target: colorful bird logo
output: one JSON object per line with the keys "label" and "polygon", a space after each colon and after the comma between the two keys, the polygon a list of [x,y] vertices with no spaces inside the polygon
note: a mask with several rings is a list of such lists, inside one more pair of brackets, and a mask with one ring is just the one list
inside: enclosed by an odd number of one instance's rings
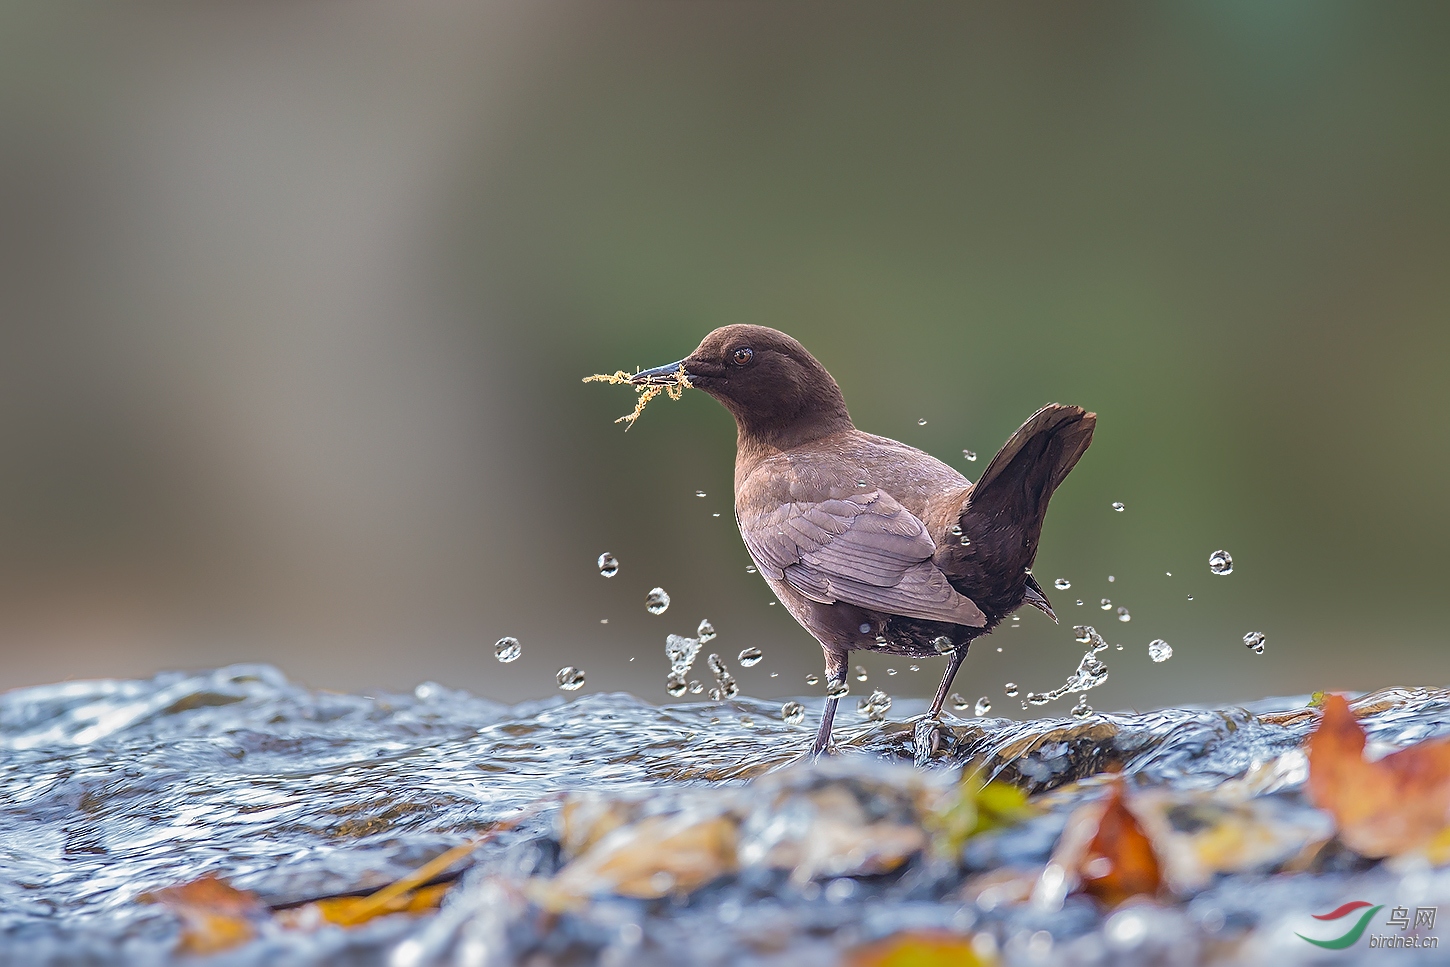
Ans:
{"label": "colorful bird logo", "polygon": [[1381,909],[1382,905],[1371,906],[1368,901],[1356,900],[1347,903],[1325,914],[1313,915],[1315,919],[1325,921],[1338,920],[1358,910],[1369,907],[1349,929],[1339,937],[1327,940],[1319,940],[1296,933],[1299,937],[1307,942],[1326,949],[1337,950],[1348,948],[1361,938],[1371,918]]}

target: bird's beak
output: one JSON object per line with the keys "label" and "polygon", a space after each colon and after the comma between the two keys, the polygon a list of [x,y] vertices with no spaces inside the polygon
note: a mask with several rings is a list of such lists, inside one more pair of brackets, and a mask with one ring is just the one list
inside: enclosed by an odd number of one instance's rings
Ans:
{"label": "bird's beak", "polygon": [[632,385],[659,386],[673,386],[677,385],[687,387],[691,386],[690,375],[686,369],[686,359],[667,365],[645,370],[630,376],[628,382]]}

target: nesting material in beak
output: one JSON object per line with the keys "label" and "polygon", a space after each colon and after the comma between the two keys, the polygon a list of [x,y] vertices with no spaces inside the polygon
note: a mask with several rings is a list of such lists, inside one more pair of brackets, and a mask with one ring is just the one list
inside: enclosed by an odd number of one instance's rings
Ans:
{"label": "nesting material in beak", "polygon": [[671,400],[678,400],[691,384],[683,361],[631,374],[620,371],[610,374],[598,374],[583,378],[585,382],[605,382],[611,384],[626,384],[634,386],[639,394],[634,410],[614,421],[626,423],[626,431],[632,427],[647,404],[662,392],[667,394]]}

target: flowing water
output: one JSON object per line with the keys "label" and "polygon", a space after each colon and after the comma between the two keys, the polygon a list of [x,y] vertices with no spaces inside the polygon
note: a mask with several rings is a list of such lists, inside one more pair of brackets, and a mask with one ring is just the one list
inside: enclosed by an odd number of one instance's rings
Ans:
{"label": "flowing water", "polygon": [[[177,920],[161,906],[137,901],[144,893],[213,872],[277,908],[324,896],[373,890],[501,820],[527,818],[483,845],[437,915],[387,917],[351,930],[275,931],[215,959],[225,964],[622,964],[836,964],[852,947],[906,928],[976,931],[1008,963],[1194,963],[1230,948],[1230,962],[1315,963],[1325,952],[1294,940],[1290,917],[1363,891],[1378,903],[1450,903],[1450,879],[1433,869],[1353,865],[1294,875],[1235,874],[1206,885],[1187,902],[1136,907],[1107,916],[1085,900],[1004,904],[964,891],[963,876],[1046,861],[1074,796],[1093,794],[1091,777],[1113,763],[1140,786],[1204,791],[1249,773],[1294,816],[1305,813],[1301,743],[1314,721],[1299,699],[1223,708],[1025,720],[945,717],[932,750],[918,748],[920,703],[898,699],[887,722],[853,720],[836,731],[841,756],[820,766],[796,765],[813,734],[820,701],[805,702],[807,713],[745,698],[657,707],[624,694],[592,694],[505,706],[427,682],[408,695],[343,695],[300,688],[270,666],[235,666],[205,673],[168,673],[147,681],[70,682],[0,695],[0,965],[176,962]],[[735,809],[744,843],[774,821],[775,837],[822,835],[827,813],[792,827],[751,791],[845,783],[875,816],[914,782],[950,784],[966,759],[984,762],[989,772],[1038,793],[1049,809],[1031,823],[971,840],[957,863],[911,861],[890,876],[739,872],[694,890],[638,899],[606,896],[547,915],[526,900],[520,884],[559,869],[559,793],[585,792],[640,801],[644,808]],[[1364,720],[1374,750],[1450,733],[1450,695],[1439,690],[1388,691]]]}

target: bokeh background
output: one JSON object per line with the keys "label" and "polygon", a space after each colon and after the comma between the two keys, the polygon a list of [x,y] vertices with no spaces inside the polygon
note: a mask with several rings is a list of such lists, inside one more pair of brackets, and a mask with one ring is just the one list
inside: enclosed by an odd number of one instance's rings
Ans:
{"label": "bokeh background", "polygon": [[[1053,594],[1063,627],[1033,611],[973,649],[957,689],[1012,713],[1003,683],[1041,690],[1062,682],[1082,654],[1069,626],[1092,622],[1123,647],[1093,705],[1117,708],[1446,681],[1450,469],[1450,5],[1370,2],[847,5],[836,3],[348,3],[6,6],[0,13],[0,687],[265,660],[318,687],[406,689],[429,679],[507,700],[551,694],[561,664],[584,668],[588,690],[621,689],[664,702],[664,636],[710,618],[747,694],[805,694],[820,653],[747,566],[730,510],[733,425],[703,393],[654,403],[628,435],[610,422],[633,402],[626,388],[580,384],[583,374],[678,360],[712,327],[736,321],[773,325],[799,336],[840,380],[859,426],[929,449],[973,477],[1022,419],[1045,401],[1079,402],[1100,414],[1096,443],[1054,499],[1036,574],[1073,582]],[[872,683],[898,695],[929,694],[939,665],[864,657]],[[497,664],[491,645],[508,633],[524,643],[520,661]],[[1207,556],[1221,546],[1234,554],[1233,575],[1210,576]],[[622,561],[617,577],[600,578],[594,558],[607,549]],[[1151,663],[1146,644],[1161,636],[1175,648],[1170,662]],[[656,584],[674,599],[662,616],[643,608]],[[742,670],[733,655],[753,645],[767,658]],[[1268,635],[1262,657],[1241,643],[1249,630]]]}

